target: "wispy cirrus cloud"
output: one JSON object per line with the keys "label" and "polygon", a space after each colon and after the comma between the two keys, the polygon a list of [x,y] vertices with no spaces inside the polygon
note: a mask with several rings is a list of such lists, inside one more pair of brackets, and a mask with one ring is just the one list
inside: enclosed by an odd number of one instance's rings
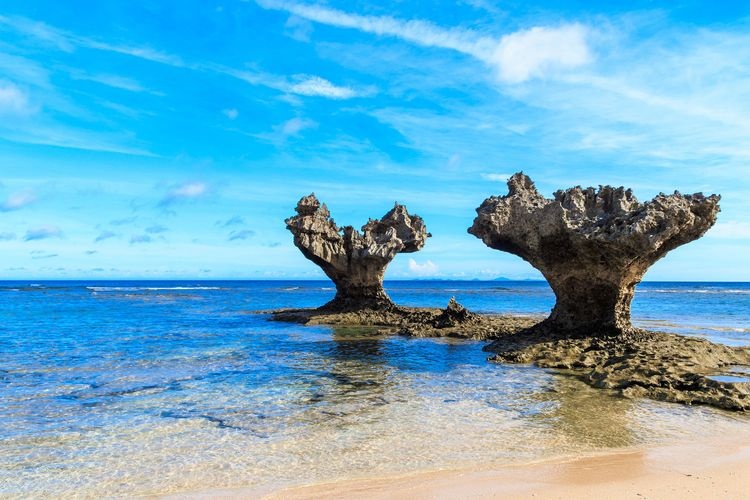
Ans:
{"label": "wispy cirrus cloud", "polygon": [[300,95],[325,97],[332,99],[348,99],[368,94],[372,90],[364,91],[358,91],[349,87],[335,85],[330,81],[318,76],[310,75],[302,75],[297,83],[291,84],[288,88],[289,92]]}
{"label": "wispy cirrus cloud", "polygon": [[73,79],[93,82],[113,88],[136,93],[149,93],[155,95],[164,95],[163,93],[152,90],[145,87],[139,82],[131,78],[112,74],[90,74],[72,69],[71,74]]}
{"label": "wispy cirrus cloud", "polygon": [[236,215],[224,220],[220,220],[216,221],[216,225],[220,227],[224,228],[236,225],[245,225],[245,220],[243,216]]}
{"label": "wispy cirrus cloud", "polygon": [[230,233],[227,239],[228,241],[247,240],[255,235],[255,231],[246,229],[247,230],[239,230],[230,232]]}
{"label": "wispy cirrus cloud", "polygon": [[45,251],[37,250],[33,251],[31,251],[30,254],[32,259],[45,259],[57,257],[58,255],[57,253],[53,253]]}
{"label": "wispy cirrus cloud", "polygon": [[524,82],[532,78],[544,76],[547,72],[581,67],[591,61],[593,57],[587,42],[588,29],[580,23],[565,24],[554,26],[537,26],[495,38],[470,30],[455,28],[445,28],[423,20],[401,20],[386,16],[369,16],[353,14],[323,6],[273,0],[257,0],[258,4],[265,8],[285,11],[297,17],[318,23],[343,28],[353,29],[380,36],[390,36],[423,46],[453,50],[473,57],[494,68],[500,81],[511,84]]}
{"label": "wispy cirrus cloud", "polygon": [[511,175],[512,174],[498,173],[481,173],[480,175],[482,179],[491,181],[502,182],[507,182]]}
{"label": "wispy cirrus cloud", "polygon": [[39,109],[31,104],[29,96],[27,92],[14,83],[6,80],[0,80],[0,116],[7,115],[23,116],[30,115],[36,112]]}
{"label": "wispy cirrus cloud", "polygon": [[18,210],[31,204],[37,201],[37,196],[32,190],[26,190],[10,194],[0,205],[0,210],[5,212],[9,211]]}
{"label": "wispy cirrus cloud", "polygon": [[27,231],[24,237],[24,241],[30,241],[46,239],[51,238],[61,238],[63,233],[61,229],[57,226],[53,225],[44,225],[31,228]]}
{"label": "wispy cirrus cloud", "polygon": [[155,224],[150,226],[145,229],[145,232],[149,234],[160,234],[169,231],[169,230],[170,229],[165,226],[159,224]]}
{"label": "wispy cirrus cloud", "polygon": [[152,242],[152,237],[146,234],[133,234],[135,235],[131,235],[130,242],[130,244],[148,243]]}
{"label": "wispy cirrus cloud", "polygon": [[129,216],[123,218],[111,220],[109,224],[116,226],[120,226],[134,223],[137,219],[139,217],[135,216]]}
{"label": "wispy cirrus cloud", "polygon": [[239,115],[239,111],[235,108],[228,108],[222,110],[222,114],[228,118],[230,120],[235,120]]}
{"label": "wispy cirrus cloud", "polygon": [[368,97],[376,94],[377,90],[373,86],[355,87],[338,85],[318,75],[299,74],[289,77],[269,74],[257,71],[241,70],[217,64],[196,65],[195,69],[209,71],[229,76],[255,86],[262,86],[286,93],[300,96],[321,97],[337,100],[351,99],[357,97]]}
{"label": "wispy cirrus cloud", "polygon": [[208,183],[197,181],[189,181],[173,186],[160,201],[160,206],[167,206],[181,201],[185,201],[199,199],[206,196],[210,193],[210,187]]}
{"label": "wispy cirrus cloud", "polygon": [[295,117],[273,126],[271,131],[252,135],[252,136],[279,146],[283,145],[288,138],[300,136],[304,130],[317,128],[318,123],[310,119],[302,117]]}
{"label": "wispy cirrus cloud", "polygon": [[[71,33],[40,22],[16,16],[0,16],[0,25],[54,46],[63,51],[71,52],[78,48],[92,49],[121,54],[156,63],[196,71],[217,73],[241,80],[252,85],[260,85],[283,92],[306,96],[342,99],[372,95],[375,90],[371,87],[359,89],[337,85],[322,77],[315,75],[295,75],[290,78],[258,72],[237,69],[209,62],[185,62],[181,57],[146,46],[114,44]],[[146,91],[137,82],[111,75],[88,78],[112,86],[134,91]]]}
{"label": "wispy cirrus cloud", "polygon": [[142,59],[174,66],[183,66],[184,64],[180,58],[174,55],[166,53],[150,47],[113,44],[87,37],[78,35],[49,25],[45,23],[18,16],[6,16],[0,15],[0,25],[36,39],[65,52],[72,52],[79,48],[93,49],[113,52],[128,55]]}
{"label": "wispy cirrus cloud", "polygon": [[118,236],[116,235],[118,234],[112,231],[107,230],[100,232],[100,233],[94,240],[95,244],[96,243]]}

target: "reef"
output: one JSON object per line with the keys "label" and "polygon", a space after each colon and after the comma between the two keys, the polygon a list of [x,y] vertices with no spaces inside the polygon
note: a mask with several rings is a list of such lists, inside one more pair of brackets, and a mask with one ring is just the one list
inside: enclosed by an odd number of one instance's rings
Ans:
{"label": "reef", "polygon": [[430,236],[421,217],[409,214],[405,206],[397,204],[380,219],[370,219],[361,229],[361,233],[350,226],[339,228],[331,217],[327,207],[312,194],[300,199],[296,207],[296,215],[285,220],[286,226],[294,236],[294,243],[308,259],[317,264],[334,283],[336,287],[335,298],[320,308],[329,311],[388,310],[395,307],[383,288],[383,276],[388,265],[398,253],[409,253],[419,251]]}
{"label": "reef", "polygon": [[395,334],[414,337],[448,337],[478,340],[488,340],[497,339],[529,328],[538,322],[540,318],[525,316],[501,315],[483,315],[472,313],[451,298],[446,308],[420,308],[396,306],[384,310],[362,309],[354,311],[332,311],[324,309],[286,309],[269,311],[273,320],[299,323],[307,325],[354,326],[373,327],[384,333]]}
{"label": "reef", "polygon": [[479,238],[489,247],[515,254],[528,262],[544,275],[556,296],[556,304],[544,326],[551,331],[568,334],[603,335],[622,334],[631,330],[630,309],[636,286],[650,266],[674,248],[699,238],[715,223],[719,207],[720,195],[683,195],[677,192],[671,195],[660,194],[649,202],[639,203],[630,189],[601,186],[597,189],[576,187],[555,192],[552,200],[539,194],[530,178],[522,173],[517,173],[508,180],[509,195],[487,198],[477,210],[477,216],[468,232]]}
{"label": "reef", "polygon": [[541,367],[566,370],[594,387],[614,390],[626,397],[645,397],[656,400],[688,404],[704,404],[731,410],[750,411],[750,350],[745,347],[733,347],[712,343],[705,339],[634,329],[625,335],[604,337],[598,336],[562,338],[542,328],[531,328],[496,340],[483,349],[497,354],[489,359],[497,362],[533,364]]}

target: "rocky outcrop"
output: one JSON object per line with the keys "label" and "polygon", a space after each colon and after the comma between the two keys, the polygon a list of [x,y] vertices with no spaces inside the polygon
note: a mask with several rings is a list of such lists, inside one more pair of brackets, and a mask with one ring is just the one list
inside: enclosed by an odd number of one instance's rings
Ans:
{"label": "rocky outcrop", "polygon": [[526,316],[498,315],[483,315],[470,312],[452,298],[444,309],[430,308],[398,307],[378,310],[368,309],[337,311],[325,309],[285,309],[269,311],[258,311],[262,313],[270,313],[270,318],[276,321],[294,322],[309,325],[327,325],[345,327],[373,327],[382,333],[389,333],[412,337],[447,337],[480,340],[493,340],[526,330],[538,322],[541,318]]}
{"label": "rocky outcrop", "polygon": [[624,336],[561,338],[541,329],[529,329],[518,334],[501,337],[485,347],[485,351],[497,353],[491,360],[504,363],[532,363],[540,367],[562,369],[594,387],[613,390],[626,397],[645,397],[657,400],[688,404],[704,404],[731,410],[750,411],[750,379],[747,371],[750,364],[750,351],[745,347],[732,347],[713,343],[704,339],[635,329]]}
{"label": "rocky outcrop", "polygon": [[297,215],[286,220],[286,227],[294,234],[294,243],[302,252],[304,256],[318,265],[336,286],[336,295],[334,299],[322,307],[327,310],[348,311],[367,309],[382,310],[392,308],[393,304],[383,288],[383,277],[387,266],[398,253],[411,253],[421,249],[429,236],[423,221],[419,216],[409,214],[405,206],[397,204],[379,220],[370,219],[362,228],[361,233],[350,226],[339,228],[331,217],[326,205],[319,202],[315,194],[301,198],[296,207]]}
{"label": "rocky outcrop", "polygon": [[477,215],[469,232],[482,240],[489,247],[518,255],[540,271],[548,281],[556,296],[556,305],[543,326],[553,331],[590,335],[620,334],[631,330],[630,307],[635,288],[651,265],[674,248],[699,238],[715,223],[719,207],[720,196],[660,194],[649,202],[639,203],[628,188],[605,186],[598,189],[576,187],[554,193],[554,199],[548,199],[539,194],[530,178],[519,172],[508,180],[509,195],[487,198],[477,210]]}

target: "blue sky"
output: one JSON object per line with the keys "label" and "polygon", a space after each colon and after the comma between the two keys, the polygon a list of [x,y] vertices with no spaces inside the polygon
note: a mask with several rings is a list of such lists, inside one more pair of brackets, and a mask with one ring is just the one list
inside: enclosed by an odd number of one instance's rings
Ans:
{"label": "blue sky", "polygon": [[387,278],[538,278],[539,274],[519,258],[489,249],[466,232],[482,199],[506,193],[505,178],[523,169],[545,195],[572,185],[626,184],[643,201],[662,191],[721,193],[723,197],[719,223],[703,239],[673,251],[646,275],[651,280],[750,280],[750,3],[622,1],[618,8],[590,2],[531,2],[478,0],[421,2],[151,1],[66,2],[4,0],[0,18],[0,279],[134,278],[314,278],[324,276],[295,249],[283,223],[300,197],[314,191],[329,207],[338,224],[360,226],[370,217],[380,217],[398,200],[423,217],[434,236],[420,253],[398,256],[388,270]]}

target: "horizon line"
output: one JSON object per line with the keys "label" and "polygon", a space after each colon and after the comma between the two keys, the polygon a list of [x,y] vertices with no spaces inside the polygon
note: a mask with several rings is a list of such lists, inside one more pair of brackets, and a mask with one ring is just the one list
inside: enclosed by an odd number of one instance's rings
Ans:
{"label": "horizon line", "polygon": [[[36,279],[12,279],[0,278],[0,283],[9,283],[28,282],[32,283],[43,282],[110,282],[114,281],[123,282],[210,282],[261,282],[284,281],[307,282],[320,282],[333,283],[331,279],[286,278],[214,278],[210,279],[200,278],[97,278],[93,279],[83,278],[70,278],[50,279],[46,278]],[[430,279],[411,279],[386,279],[383,283],[396,282],[439,282],[443,281],[458,282],[521,282],[548,283],[546,279],[500,279],[496,278],[490,279],[471,278],[465,279],[438,278]],[[638,284],[647,283],[750,283],[750,281],[695,280],[643,280]]]}

